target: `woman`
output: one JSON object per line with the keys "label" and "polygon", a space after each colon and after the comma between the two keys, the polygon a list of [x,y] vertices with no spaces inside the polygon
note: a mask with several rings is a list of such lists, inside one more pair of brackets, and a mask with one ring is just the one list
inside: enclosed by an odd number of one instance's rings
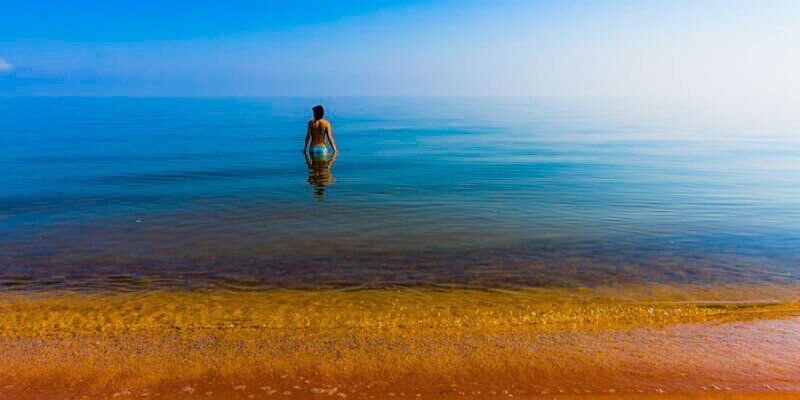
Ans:
{"label": "woman", "polygon": [[[337,149],[332,135],[330,123],[323,118],[324,114],[324,108],[320,104],[312,108],[314,118],[308,123],[306,136],[303,150],[304,154],[308,150],[312,158],[317,159],[323,159],[327,157],[328,151],[326,144],[326,137],[331,146],[333,154],[337,153]],[[309,150],[309,143],[312,145]]]}

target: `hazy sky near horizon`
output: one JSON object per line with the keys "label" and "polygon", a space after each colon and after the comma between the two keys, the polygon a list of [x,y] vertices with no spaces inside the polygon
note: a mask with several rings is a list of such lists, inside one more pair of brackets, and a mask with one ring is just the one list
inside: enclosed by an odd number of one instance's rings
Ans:
{"label": "hazy sky near horizon", "polygon": [[800,88],[800,1],[793,0],[557,1],[404,0],[279,2],[275,1],[169,1],[106,2],[82,0],[69,1],[29,1],[3,4],[4,22],[0,26],[0,95],[26,95],[239,96],[248,95],[296,95],[300,96],[383,95],[617,96],[797,99]]}

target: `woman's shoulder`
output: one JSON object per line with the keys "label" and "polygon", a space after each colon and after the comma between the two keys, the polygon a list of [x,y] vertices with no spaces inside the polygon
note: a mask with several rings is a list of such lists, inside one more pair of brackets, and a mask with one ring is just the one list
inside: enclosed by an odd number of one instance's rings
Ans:
{"label": "woman's shoulder", "polygon": [[311,127],[322,128],[326,128],[330,129],[331,124],[326,120],[322,119],[316,120],[311,119],[313,120],[308,121],[308,126]]}

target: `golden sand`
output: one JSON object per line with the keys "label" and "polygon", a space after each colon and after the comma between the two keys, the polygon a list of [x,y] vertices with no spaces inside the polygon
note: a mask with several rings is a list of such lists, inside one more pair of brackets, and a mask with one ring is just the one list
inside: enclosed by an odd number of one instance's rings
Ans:
{"label": "golden sand", "polygon": [[359,398],[494,397],[570,398],[577,395],[616,398],[661,396],[665,393],[684,398],[745,398],[786,397],[800,391],[800,295],[800,287],[747,286],[682,287],[650,286],[590,289],[540,289],[504,291],[412,289],[390,290],[283,290],[248,292],[26,293],[0,295],[0,398],[168,398],[189,396],[206,398],[341,397]]}

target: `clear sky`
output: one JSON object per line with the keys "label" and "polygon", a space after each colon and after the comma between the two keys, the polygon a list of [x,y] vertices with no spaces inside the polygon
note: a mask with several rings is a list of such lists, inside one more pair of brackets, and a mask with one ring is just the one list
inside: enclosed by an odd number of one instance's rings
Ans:
{"label": "clear sky", "polygon": [[245,95],[447,95],[748,97],[788,99],[800,92],[800,0],[549,1],[410,0],[214,1],[30,1],[5,1],[0,29],[0,95],[31,95],[236,96]]}

